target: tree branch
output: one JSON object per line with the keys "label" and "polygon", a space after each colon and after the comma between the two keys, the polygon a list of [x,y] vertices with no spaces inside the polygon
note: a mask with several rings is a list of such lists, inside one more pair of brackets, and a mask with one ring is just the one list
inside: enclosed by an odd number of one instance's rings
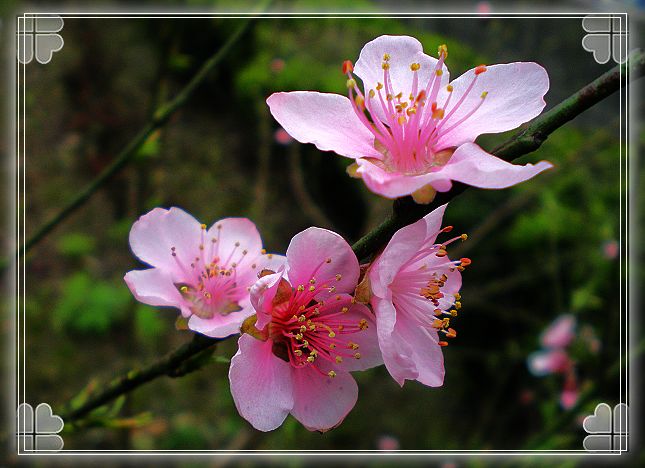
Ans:
{"label": "tree branch", "polygon": [[153,132],[165,124],[174,113],[183,106],[196,90],[205,80],[210,73],[218,66],[233,47],[242,37],[251,23],[256,18],[250,17],[243,22],[220,49],[207,60],[189,82],[174,98],[157,109],[150,120],[122,150],[102,172],[70,202],[36,231],[17,252],[17,258],[21,258],[57,226],[88,201],[92,195],[130,162],[132,158]]}
{"label": "tree branch", "polygon": [[[627,83],[627,65],[619,65],[603,75],[536,119],[528,126],[493,151],[495,155],[509,161],[536,150],[552,132],[619,89]],[[183,345],[175,351],[140,371],[132,371],[113,382],[108,387],[89,399],[79,408],[60,414],[66,422],[76,420],[114,399],[162,375],[174,375],[177,369],[183,369],[182,364],[221,340],[195,334],[193,341]],[[359,259],[365,259],[376,252],[387,243],[396,230],[418,220],[438,206],[448,202],[468,187],[462,184],[455,184],[450,192],[439,193],[432,204],[426,205],[418,205],[409,197],[394,200],[392,215],[384,222],[353,245],[353,249]],[[633,80],[643,75],[645,71],[645,56],[638,50],[629,59],[630,66],[629,79]]]}
{"label": "tree branch", "polygon": [[[519,157],[532,152],[539,148],[551,133],[580,114],[627,84],[628,80],[634,80],[645,74],[645,54],[638,50],[631,54],[626,64],[616,66],[557,105],[547,112],[534,119],[532,123],[492,151],[493,154],[507,161],[511,161]],[[359,259],[365,259],[387,243],[393,234],[399,229],[418,220],[439,206],[445,204],[464,191],[468,186],[456,182],[449,192],[438,193],[433,202],[427,205],[418,205],[410,197],[400,198],[394,201],[392,214],[380,225],[353,245],[353,249]]]}

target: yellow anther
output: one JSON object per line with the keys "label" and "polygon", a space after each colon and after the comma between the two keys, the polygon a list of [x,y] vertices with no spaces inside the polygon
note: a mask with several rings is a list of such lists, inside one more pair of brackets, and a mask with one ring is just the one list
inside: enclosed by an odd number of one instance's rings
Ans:
{"label": "yellow anther", "polygon": [[483,93],[482,91],[481,97],[482,99],[486,98],[487,94],[488,96],[488,91],[484,91]]}
{"label": "yellow anther", "polygon": [[354,88],[356,85],[356,81],[353,79],[348,79],[346,82],[347,89],[348,88]]}
{"label": "yellow anther", "polygon": [[458,312],[456,310],[453,310],[449,311],[449,313],[452,317],[456,317],[458,316]]}
{"label": "yellow anther", "polygon": [[299,333],[295,335],[296,340],[301,340],[303,339],[303,335],[300,333]]}
{"label": "yellow anther", "polygon": [[416,114],[416,107],[412,107],[408,109],[407,108],[406,114],[409,116],[415,114]]}
{"label": "yellow anther", "polygon": [[336,344],[332,343],[329,345],[330,349],[334,349],[336,348]]}
{"label": "yellow anther", "polygon": [[335,359],[336,363],[340,364],[343,360],[341,356],[336,356]]}
{"label": "yellow anther", "polygon": [[448,54],[448,49],[446,44],[442,44],[438,46],[438,55],[444,55],[444,59],[447,58]]}
{"label": "yellow anther", "polygon": [[454,306],[456,309],[460,309],[462,306],[461,302],[457,301],[456,301],[454,305]]}
{"label": "yellow anther", "polygon": [[406,121],[406,117],[402,115],[400,116],[399,116],[397,120],[400,125],[403,125]]}
{"label": "yellow anther", "polygon": [[330,331],[328,335],[330,338],[334,338],[336,336],[335,332],[331,331]]}
{"label": "yellow anther", "polygon": [[181,292],[184,293],[188,292],[188,287],[186,286],[181,286],[180,289]]}
{"label": "yellow anther", "polygon": [[311,355],[307,357],[307,361],[310,363],[313,363],[315,361],[315,357]]}
{"label": "yellow anther", "polygon": [[460,236],[463,241],[464,239],[464,241],[468,239],[468,235],[464,233],[465,234],[461,234],[461,236]]}
{"label": "yellow anther", "polygon": [[386,62],[390,60],[390,55],[388,53],[384,53],[383,57],[383,61],[387,61]]}
{"label": "yellow anther", "polygon": [[208,227],[207,226],[206,224],[201,224],[201,229],[204,230]]}
{"label": "yellow anther", "polygon": [[294,355],[298,356],[298,357],[302,356],[303,352],[301,350],[297,349],[295,350],[294,351]]}
{"label": "yellow anther", "polygon": [[359,348],[359,345],[355,343],[351,342],[348,342],[347,347],[350,349],[355,350]]}
{"label": "yellow anther", "polygon": [[309,342],[307,340],[303,340],[303,344],[302,342],[303,347],[308,348],[309,346]]}
{"label": "yellow anther", "polygon": [[370,89],[368,93],[368,94],[370,98],[374,98],[376,93],[375,93],[374,89]]}
{"label": "yellow anther", "polygon": [[437,76],[442,76],[443,72],[440,68],[438,71],[437,69],[435,73],[436,75]]}
{"label": "yellow anther", "polygon": [[363,319],[361,319],[358,324],[358,328],[359,326],[360,330],[364,330],[368,328],[368,324],[367,320]]}
{"label": "yellow anther", "polygon": [[341,310],[342,313],[347,313],[349,309],[348,307],[343,307]]}
{"label": "yellow anther", "polygon": [[314,349],[313,348],[310,352],[310,356],[311,354],[312,356],[317,357],[318,355],[318,351]]}
{"label": "yellow anther", "polygon": [[443,109],[440,108],[433,111],[432,116],[433,119],[443,119],[445,113],[444,109]]}
{"label": "yellow anther", "polygon": [[331,378],[333,378],[337,375],[336,374],[332,369],[331,371],[329,371],[327,375]]}
{"label": "yellow anther", "polygon": [[447,92],[453,92],[454,88],[452,85],[448,84],[446,87]]}
{"label": "yellow anther", "polygon": [[312,285],[309,287],[309,291],[312,292],[316,290],[316,287]]}
{"label": "yellow anther", "polygon": [[460,300],[461,299],[461,295],[459,293],[455,293],[454,296],[456,300]]}
{"label": "yellow anther", "polygon": [[395,97],[400,100],[402,96],[402,92],[399,92]]}
{"label": "yellow anther", "polygon": [[274,258],[273,257],[273,254],[267,254],[267,258],[270,259]]}
{"label": "yellow anther", "polygon": [[437,251],[436,256],[439,257],[443,257],[447,255],[447,251],[443,249],[441,249]]}
{"label": "yellow anther", "polygon": [[305,315],[300,315],[298,318],[298,322],[302,322],[301,323],[305,321],[306,319]]}
{"label": "yellow anther", "polygon": [[410,65],[410,69],[413,71],[416,71],[420,69],[420,64],[418,63],[413,63]]}
{"label": "yellow anther", "polygon": [[341,274],[337,274],[335,275],[336,281],[340,281],[342,279],[342,275]]}
{"label": "yellow anther", "polygon": [[303,333],[307,331],[307,327],[306,325],[302,325],[300,328],[300,332]]}
{"label": "yellow anther", "polygon": [[393,96],[392,95],[388,93],[387,95],[386,93],[386,99],[387,101],[391,101],[393,98]]}
{"label": "yellow anther", "polygon": [[301,292],[304,291],[304,285],[298,285],[297,287],[297,291]]}
{"label": "yellow anther", "polygon": [[383,88],[383,84],[379,82],[377,82],[376,89],[377,91],[382,89]]}
{"label": "yellow anther", "polygon": [[299,306],[298,310],[300,311],[304,311],[305,309],[305,305],[300,305],[302,306]]}
{"label": "yellow anther", "polygon": [[384,70],[388,70],[390,67],[389,63],[385,62],[383,62],[382,65],[382,69]]}
{"label": "yellow anther", "polygon": [[264,255],[267,253],[266,249],[261,249],[261,254]]}
{"label": "yellow anther", "polygon": [[361,358],[361,354],[357,352],[358,353],[354,353],[353,357],[356,359],[360,359]]}

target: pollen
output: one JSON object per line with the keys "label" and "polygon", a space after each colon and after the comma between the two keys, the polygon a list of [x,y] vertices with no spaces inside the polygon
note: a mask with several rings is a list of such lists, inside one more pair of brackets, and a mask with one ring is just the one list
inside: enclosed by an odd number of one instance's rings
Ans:
{"label": "pollen", "polygon": [[383,61],[385,61],[386,62],[390,60],[390,54],[386,53],[384,53],[383,57]]}
{"label": "pollen", "polygon": [[309,287],[309,291],[312,292],[316,290],[316,287],[312,285]]}
{"label": "pollen", "polygon": [[335,357],[335,362],[339,364],[343,361],[343,358],[339,355]]}
{"label": "pollen", "polygon": [[370,89],[368,94],[370,98],[374,98],[376,93],[375,93],[374,89]]}
{"label": "pollen", "polygon": [[315,357],[311,355],[307,357],[307,361],[310,363],[313,363],[315,361]]}
{"label": "pollen", "polygon": [[432,116],[433,119],[443,119],[445,113],[444,109],[435,109],[437,110],[433,111]]}
{"label": "pollen", "polygon": [[377,91],[383,89],[383,84],[379,82],[377,82],[376,89]]}
{"label": "pollen", "polygon": [[383,62],[382,65],[382,69],[384,70],[388,70],[390,67],[389,63],[385,62]]}
{"label": "pollen", "polygon": [[447,93],[448,92],[453,92],[454,88],[453,86],[449,84],[449,85],[446,86]]}
{"label": "pollen", "polygon": [[206,224],[202,224],[200,225],[202,230],[205,230],[207,228]]}
{"label": "pollen", "polygon": [[181,286],[180,289],[181,292],[184,293],[188,292],[188,287],[186,286]]}
{"label": "pollen", "polygon": [[448,49],[446,44],[442,44],[438,46],[438,55],[444,55],[444,59],[447,58],[448,54]]}
{"label": "pollen", "polygon": [[364,330],[368,328],[368,325],[367,320],[363,319],[361,319],[358,324],[358,328],[359,326],[360,330]]}
{"label": "pollen", "polygon": [[342,279],[342,275],[340,274],[336,274],[335,279],[336,277],[336,281],[340,281]]}
{"label": "pollen", "polygon": [[360,359],[361,358],[361,354],[359,352],[355,352],[357,353],[354,353],[353,357],[356,359]]}
{"label": "pollen", "polygon": [[349,60],[345,60],[342,65],[342,71],[344,75],[353,71],[353,63]]}
{"label": "pollen", "polygon": [[336,375],[335,371],[331,370],[332,371],[329,371],[327,375],[331,378],[334,378]]}
{"label": "pollen", "polygon": [[482,91],[481,98],[484,99],[487,97],[488,93],[488,91],[484,91],[483,93]]}
{"label": "pollen", "polygon": [[420,68],[420,64],[418,63],[413,63],[410,65],[410,69],[413,71],[418,71]]}
{"label": "pollen", "polygon": [[296,355],[298,357],[302,356],[303,352],[301,350],[297,349],[295,350],[294,351],[294,355]]}
{"label": "pollen", "polygon": [[334,338],[336,336],[335,332],[331,331],[330,331],[328,335],[330,338]]}
{"label": "pollen", "polygon": [[301,292],[304,291],[304,286],[302,285],[298,285],[297,287],[297,291]]}
{"label": "pollen", "polygon": [[478,66],[475,69],[475,75],[478,75],[487,71],[487,69],[486,65],[483,64]]}
{"label": "pollen", "polygon": [[341,309],[341,313],[347,313],[349,309],[348,307],[344,307]]}
{"label": "pollen", "polygon": [[346,82],[347,89],[348,88],[354,88],[356,85],[356,81],[353,79],[348,79]]}

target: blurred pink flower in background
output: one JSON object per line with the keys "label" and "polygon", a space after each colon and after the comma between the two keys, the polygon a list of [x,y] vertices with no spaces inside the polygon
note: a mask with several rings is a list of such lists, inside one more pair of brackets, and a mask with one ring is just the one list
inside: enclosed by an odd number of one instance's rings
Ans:
{"label": "blurred pink flower in background", "polygon": [[278,128],[274,133],[274,138],[276,142],[282,145],[288,145],[294,141],[294,139],[282,128]]}
{"label": "blurred pink flower in background", "polygon": [[617,259],[619,252],[619,243],[615,240],[608,240],[603,243],[602,247],[603,255],[606,259],[610,260]]}
{"label": "blurred pink flower in background", "polygon": [[577,401],[579,394],[579,390],[575,370],[575,364],[567,349],[571,344],[576,336],[576,318],[570,314],[564,314],[555,319],[540,336],[540,342],[544,349],[532,353],[527,359],[528,368],[533,375],[540,377],[552,374],[563,374],[565,379],[560,398],[561,406],[565,409],[571,409]]}
{"label": "blurred pink flower in background", "polygon": [[290,413],[309,430],[325,431],[339,425],[357,401],[358,389],[350,371],[362,370],[382,364],[373,316],[365,305],[356,303],[352,296],[359,277],[359,264],[351,248],[341,236],[325,229],[310,228],[294,236],[286,253],[286,267],[276,273],[268,271],[252,286],[251,297],[257,316],[249,318],[242,328],[243,334],[239,340],[239,350],[232,359],[229,374],[232,395],[239,413],[258,430],[268,431],[279,427]]}
{"label": "blurred pink flower in background", "polygon": [[279,73],[283,70],[285,66],[285,62],[283,59],[279,58],[274,58],[270,63],[270,67],[271,71],[275,73]]}
{"label": "blurred pink flower in background", "polygon": [[371,293],[370,301],[376,317],[379,343],[386,367],[396,382],[403,386],[405,380],[416,380],[428,386],[442,386],[444,375],[443,355],[441,347],[449,344],[443,339],[456,337],[456,331],[450,327],[450,318],[457,315],[457,309],[461,306],[458,292],[461,286],[461,269],[471,261],[466,258],[452,262],[447,256],[445,245],[466,236],[460,236],[443,243],[436,243],[436,237],[443,232],[449,232],[452,228],[441,229],[442,217],[447,205],[443,205],[413,224],[405,227],[396,232],[381,254],[370,266],[367,274]]}
{"label": "blurred pink flower in background", "polygon": [[284,264],[285,258],[277,255],[267,254],[263,251],[261,238],[254,224],[246,218],[228,218],[218,221],[209,229],[183,210],[175,207],[168,209],[156,208],[140,218],[132,226],[129,239],[132,251],[140,260],[154,268],[129,271],[124,279],[136,299],[148,305],[177,307],[188,321],[190,329],[212,337],[222,338],[239,332],[239,328],[246,317],[253,314],[248,288],[256,281],[258,272],[265,268],[277,268]]}
{"label": "blurred pink flower in background", "polygon": [[[513,129],[537,116],[545,106],[544,96],[549,89],[549,78],[544,68],[533,62],[519,62],[487,66],[481,65],[467,72],[450,83],[448,70],[444,62],[448,54],[446,45],[439,46],[438,59],[424,54],[421,42],[410,36],[381,36],[364,45],[355,67],[347,60],[343,66],[343,73],[347,74],[348,97],[332,94],[304,91],[274,93],[267,99],[272,115],[295,139],[303,143],[312,143],[322,151],[332,151],[356,161],[348,170],[350,175],[362,178],[370,190],[387,198],[411,195],[420,203],[428,203],[437,191],[449,191],[453,180],[481,188],[505,188],[526,180],[551,167],[550,163],[542,161],[534,165],[514,165],[485,152],[474,141],[480,134],[501,132]],[[358,86],[352,74],[353,70],[362,79],[364,92]]]}
{"label": "blurred pink flower in background", "polygon": [[479,15],[483,16],[487,16],[492,12],[492,8],[490,2],[486,1],[481,1],[476,3],[476,10]]}
{"label": "blurred pink flower in background", "polygon": [[379,437],[377,443],[378,450],[385,451],[395,451],[399,449],[400,445],[399,440],[395,437],[388,435],[384,435]]}

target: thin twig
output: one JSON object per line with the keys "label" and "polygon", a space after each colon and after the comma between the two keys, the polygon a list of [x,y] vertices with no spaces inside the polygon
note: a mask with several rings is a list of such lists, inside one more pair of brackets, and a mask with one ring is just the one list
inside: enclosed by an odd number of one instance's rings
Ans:
{"label": "thin twig", "polygon": [[[595,80],[537,119],[533,123],[492,152],[505,160],[511,160],[537,149],[553,131],[628,83],[624,78],[626,64],[615,68]],[[60,414],[66,422],[78,419],[119,396],[133,390],[143,384],[163,375],[174,375],[175,370],[181,367],[184,362],[213,345],[220,340],[195,334],[194,340],[142,370],[129,372],[89,399],[80,408]],[[354,244],[353,249],[358,258],[367,258],[383,246],[398,229],[419,219],[437,206],[446,203],[456,195],[464,191],[467,186],[456,183],[451,192],[439,194],[431,205],[416,205],[410,197],[396,200],[393,207],[393,214],[383,223]],[[645,56],[639,51],[630,57],[631,73],[630,78],[635,79],[641,76],[645,70]]]}
{"label": "thin twig", "polygon": [[33,234],[19,250],[17,254],[18,258],[22,257],[37,244],[58,225],[89,200],[94,193],[128,164],[139,149],[154,131],[164,125],[175,112],[182,107],[212,71],[224,58],[242,37],[254,18],[249,16],[237,29],[220,49],[208,59],[185,87],[170,101],[159,107],[150,120],[122,150],[105,170],[62,209]]}

